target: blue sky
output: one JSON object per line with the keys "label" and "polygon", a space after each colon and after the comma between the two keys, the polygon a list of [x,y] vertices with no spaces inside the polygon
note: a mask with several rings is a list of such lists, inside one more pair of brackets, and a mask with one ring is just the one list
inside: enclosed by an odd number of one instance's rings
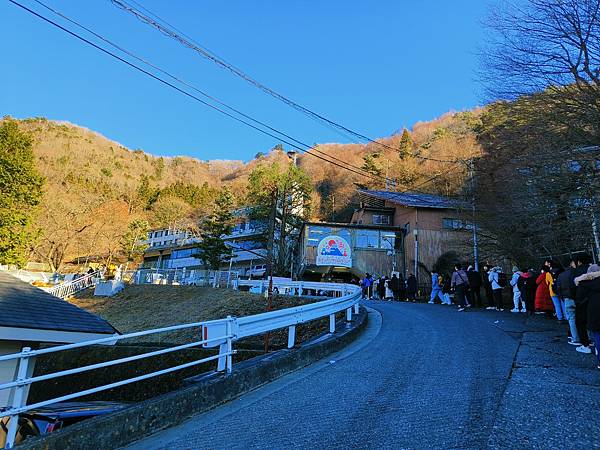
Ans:
{"label": "blue sky", "polygon": [[[480,23],[487,14],[490,2],[478,0],[441,1],[379,0],[375,2],[345,0],[229,1],[139,0],[143,5],[253,77],[304,106],[371,137],[382,137],[422,120],[430,120],[448,111],[470,108],[482,103],[481,89],[476,80],[477,50],[485,33]],[[203,159],[251,159],[256,152],[268,150],[278,142],[210,110],[89,47],[4,0],[0,4],[0,38],[4,44],[0,66],[0,113],[20,118],[38,116],[67,121],[93,129],[127,146],[162,155],[187,155]],[[272,98],[113,6],[109,0],[46,0],[49,5],[235,107],[307,143],[351,142]],[[25,5],[56,19],[32,0],[18,0]]]}

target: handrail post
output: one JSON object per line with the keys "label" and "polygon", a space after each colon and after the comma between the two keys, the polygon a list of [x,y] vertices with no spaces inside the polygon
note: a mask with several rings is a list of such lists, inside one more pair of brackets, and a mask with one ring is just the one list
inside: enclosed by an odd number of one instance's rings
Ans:
{"label": "handrail post", "polygon": [[352,321],[352,307],[346,309],[346,321],[348,322]]}
{"label": "handrail post", "polygon": [[232,335],[233,331],[233,320],[232,316],[227,316],[226,328],[227,340],[226,349],[227,353],[226,362],[226,370],[229,375],[232,371],[232,358],[233,344],[232,346],[233,339]]}
{"label": "handrail post", "polygon": [[288,337],[288,343],[287,347],[289,348],[293,348],[295,344],[295,337],[296,327],[295,325],[291,325],[289,328]]}
{"label": "handrail post", "polygon": [[329,330],[332,335],[335,331],[335,314],[331,314],[329,315],[330,323]]}
{"label": "handrail post", "polygon": [[[10,416],[6,438],[5,444],[5,448],[13,448],[18,427],[19,415],[17,414]],[[31,351],[31,347],[24,347],[22,350],[22,355],[19,359],[17,377],[17,381],[22,381],[26,379],[29,365],[29,357],[27,354]],[[25,390],[27,389],[27,385],[18,385],[14,389],[12,404],[12,409],[19,408],[25,405]]]}

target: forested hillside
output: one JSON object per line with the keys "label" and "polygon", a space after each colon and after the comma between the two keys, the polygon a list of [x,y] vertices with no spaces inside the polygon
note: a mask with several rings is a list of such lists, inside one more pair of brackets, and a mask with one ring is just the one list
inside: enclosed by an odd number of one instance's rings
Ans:
{"label": "forested hillside", "polygon": [[[151,155],[140,149],[129,149],[94,132],[72,124],[37,118],[17,121],[19,128],[32,136],[38,170],[45,178],[43,200],[33,222],[38,236],[30,259],[47,263],[54,269],[69,261],[80,262],[123,258],[127,246],[148,227],[184,226],[205,216],[221,189],[226,186],[234,193],[238,207],[245,204],[249,173],[258,166],[275,162],[287,163],[289,160],[282,146],[266,150],[247,163],[221,160],[203,161],[188,157],[163,157]],[[439,161],[465,159],[481,153],[473,132],[480,124],[480,111],[447,114],[434,121],[418,123],[410,130],[403,130],[379,141],[383,144],[323,144],[317,146],[317,150],[371,174],[371,178],[347,171],[307,154],[298,155],[298,164],[311,178],[313,186],[311,215],[316,220],[347,220],[357,204],[356,187],[386,189],[385,178],[391,179],[386,188],[394,190],[415,190],[452,195],[458,194],[462,187],[466,169],[465,164],[453,164]]]}

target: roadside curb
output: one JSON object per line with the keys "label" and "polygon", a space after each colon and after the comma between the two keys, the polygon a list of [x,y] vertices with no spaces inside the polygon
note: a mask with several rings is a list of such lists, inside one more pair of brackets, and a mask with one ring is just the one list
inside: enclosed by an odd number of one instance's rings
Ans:
{"label": "roadside curb", "polygon": [[97,448],[110,449],[122,447],[162,430],[179,424],[193,415],[207,411],[236,398],[284,375],[309,365],[332,353],[340,350],[359,336],[367,322],[367,311],[361,306],[359,314],[354,316],[351,322],[339,322],[333,335],[327,334],[292,349],[281,350],[238,363],[230,375],[213,372],[186,379],[188,386],[133,405],[115,413],[81,422],[49,435],[24,442],[18,448],[30,450],[68,450]]}

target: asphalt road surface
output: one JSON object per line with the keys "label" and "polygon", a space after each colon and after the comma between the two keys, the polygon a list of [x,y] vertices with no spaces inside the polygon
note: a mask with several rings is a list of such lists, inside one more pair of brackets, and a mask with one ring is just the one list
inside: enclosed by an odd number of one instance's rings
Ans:
{"label": "asphalt road surface", "polygon": [[370,311],[368,328],[356,341],[344,350],[304,369],[293,373],[214,410],[195,416],[183,424],[156,434],[133,445],[130,449],[237,449],[260,448],[278,449],[301,448],[445,448],[486,448],[519,344],[518,338],[494,325],[501,313],[485,311],[458,312],[454,307],[409,303],[368,302],[375,311]]}

